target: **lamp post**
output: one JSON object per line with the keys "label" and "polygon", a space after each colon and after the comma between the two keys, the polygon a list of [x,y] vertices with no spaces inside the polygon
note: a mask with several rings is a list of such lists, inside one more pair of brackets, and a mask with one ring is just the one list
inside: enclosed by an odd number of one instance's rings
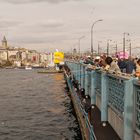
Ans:
{"label": "lamp post", "polygon": [[129,37],[129,33],[124,32],[123,35],[123,58],[125,58],[125,36],[128,35]]}
{"label": "lamp post", "polygon": [[80,43],[81,39],[82,39],[86,36],[82,36],[78,39],[79,43],[79,56],[80,54]]}
{"label": "lamp post", "polygon": [[129,49],[129,55],[131,58],[132,52],[132,48],[131,39],[125,41],[128,41],[129,45],[128,43]]}
{"label": "lamp post", "polygon": [[95,23],[94,21],[91,27],[91,54],[93,58],[93,29],[94,25],[98,22],[103,21],[101,18],[100,20],[96,20]]}
{"label": "lamp post", "polygon": [[73,50],[75,50],[75,49],[78,44],[76,43],[77,44],[73,44],[73,46],[71,48],[71,54],[74,55],[74,52],[77,52]]}
{"label": "lamp post", "polygon": [[98,41],[98,55],[100,55],[100,43],[102,43],[102,41]]}
{"label": "lamp post", "polygon": [[109,39],[107,41],[107,56],[109,56],[109,46],[110,46],[109,42],[113,41]]}
{"label": "lamp post", "polygon": [[131,58],[132,54],[132,48],[131,39],[130,41],[130,45],[129,43],[130,50],[129,54]]}
{"label": "lamp post", "polygon": [[115,48],[115,56],[117,56],[118,50],[118,48],[117,41],[114,41],[115,45],[114,50]]}
{"label": "lamp post", "polygon": [[115,49],[116,47],[116,55],[117,57],[118,50],[118,46],[116,41]]}

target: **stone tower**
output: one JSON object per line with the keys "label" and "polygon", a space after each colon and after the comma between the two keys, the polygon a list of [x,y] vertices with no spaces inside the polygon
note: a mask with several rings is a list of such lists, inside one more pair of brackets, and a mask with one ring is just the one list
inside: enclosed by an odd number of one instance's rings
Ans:
{"label": "stone tower", "polygon": [[4,35],[2,42],[2,47],[6,49],[8,48],[7,43],[6,37]]}

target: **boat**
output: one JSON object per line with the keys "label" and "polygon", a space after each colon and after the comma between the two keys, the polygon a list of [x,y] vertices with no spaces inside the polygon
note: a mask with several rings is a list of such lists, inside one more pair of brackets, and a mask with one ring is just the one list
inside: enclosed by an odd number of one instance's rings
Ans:
{"label": "boat", "polygon": [[11,66],[7,66],[7,67],[4,68],[6,69],[13,69],[15,68]]}
{"label": "boat", "polygon": [[61,70],[51,70],[47,69],[49,70],[43,70],[37,71],[38,73],[47,74],[52,74],[59,73],[63,73],[63,71]]}
{"label": "boat", "polygon": [[25,66],[26,71],[27,70],[31,70],[33,68],[30,66]]}
{"label": "boat", "polygon": [[37,71],[38,73],[51,74],[58,73],[62,73],[63,71],[64,70],[57,69],[54,67],[48,67],[48,68]]}

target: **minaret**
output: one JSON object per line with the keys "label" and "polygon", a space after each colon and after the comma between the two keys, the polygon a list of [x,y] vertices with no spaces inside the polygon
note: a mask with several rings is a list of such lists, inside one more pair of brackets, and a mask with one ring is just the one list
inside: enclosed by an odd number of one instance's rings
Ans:
{"label": "minaret", "polygon": [[2,47],[6,49],[8,48],[7,43],[6,37],[4,35],[2,42]]}

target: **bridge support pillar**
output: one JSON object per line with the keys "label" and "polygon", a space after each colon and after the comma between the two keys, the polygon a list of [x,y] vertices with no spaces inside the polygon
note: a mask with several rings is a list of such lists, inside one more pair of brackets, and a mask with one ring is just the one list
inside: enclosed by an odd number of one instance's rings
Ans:
{"label": "bridge support pillar", "polygon": [[83,83],[84,79],[84,75],[85,77],[84,72],[84,68],[81,64],[81,88],[84,88],[84,81]]}
{"label": "bridge support pillar", "polygon": [[85,68],[85,95],[88,96],[88,72]]}
{"label": "bridge support pillar", "polygon": [[95,105],[96,103],[96,94],[95,90],[96,86],[96,75],[95,71],[92,71],[91,74],[91,105]]}
{"label": "bridge support pillar", "polygon": [[133,117],[134,117],[133,115],[134,111],[133,113],[134,107],[134,100],[133,85],[133,79],[129,79],[131,80],[125,81],[125,87],[124,92],[125,90],[124,103],[124,131],[123,140],[133,140],[134,138],[133,123]]}
{"label": "bridge support pillar", "polygon": [[101,80],[101,121],[104,122],[108,121],[108,106],[107,108],[108,104],[108,93],[107,88],[108,90],[108,85],[106,73],[102,73]]}

